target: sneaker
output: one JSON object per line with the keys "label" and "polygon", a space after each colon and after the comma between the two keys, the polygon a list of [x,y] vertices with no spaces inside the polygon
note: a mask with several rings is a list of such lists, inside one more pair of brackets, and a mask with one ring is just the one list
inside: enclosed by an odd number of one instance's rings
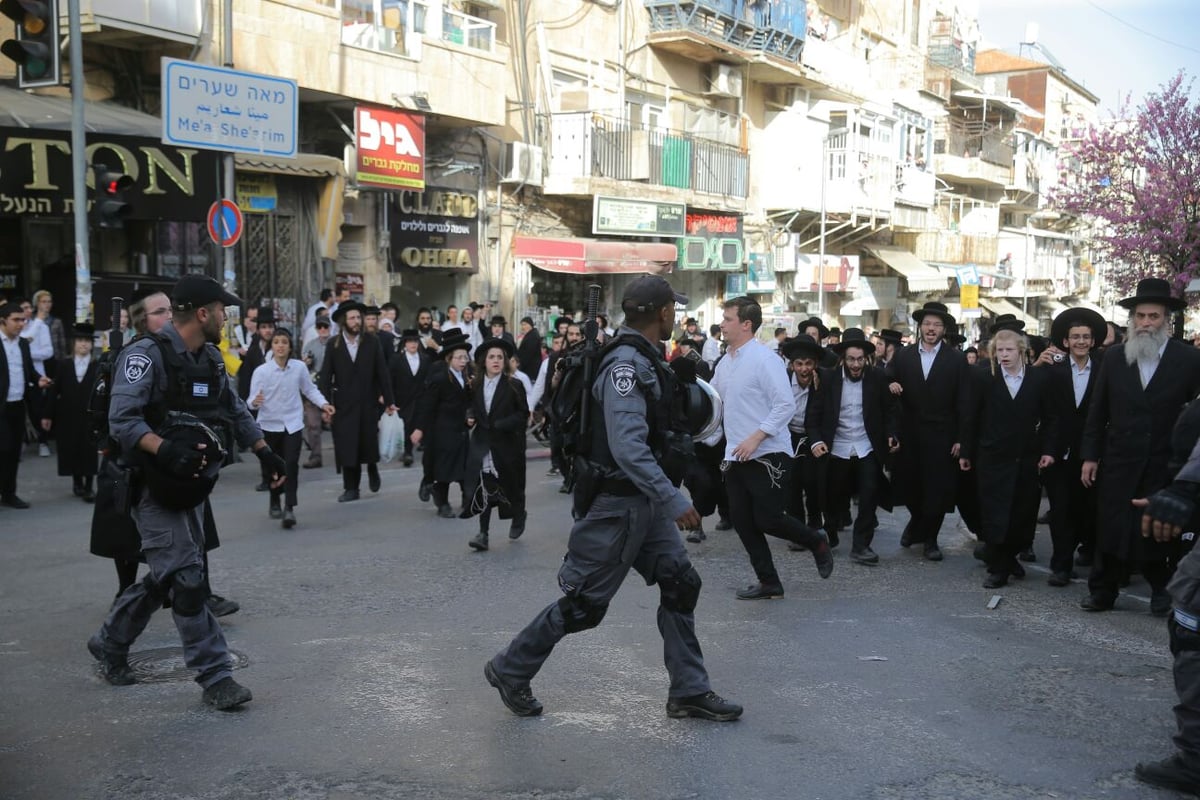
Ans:
{"label": "sneaker", "polygon": [[125,655],[111,654],[104,650],[102,641],[99,634],[95,634],[88,640],[87,645],[89,652],[100,664],[101,675],[110,685],[120,686],[131,685],[137,682]]}
{"label": "sneaker", "polygon": [[50,457],[51,453],[50,449],[47,444],[43,443],[38,445],[38,455],[43,458]]}
{"label": "sneaker", "polygon": [[729,702],[714,692],[710,691],[703,694],[685,698],[669,699],[666,705],[667,716],[675,718],[695,717],[715,721],[732,721],[737,719],[743,714],[743,708],[739,705]]}
{"label": "sneaker", "polygon": [[206,600],[209,609],[215,616],[220,617],[232,615],[240,610],[240,606],[237,602],[230,600],[218,595],[212,594]]}
{"label": "sneaker", "polygon": [[1135,775],[1138,780],[1156,787],[1188,793],[1194,795],[1200,794],[1200,769],[1187,764],[1179,753],[1160,761],[1146,764],[1138,763],[1135,768]]}
{"label": "sneaker", "polygon": [[784,591],[782,586],[777,584],[773,585],[765,585],[760,583],[756,583],[749,586],[736,592],[737,599],[744,600],[773,599],[781,599],[784,595]]}
{"label": "sneaker", "polygon": [[533,696],[529,685],[519,686],[513,686],[506,683],[498,674],[490,661],[485,664],[484,675],[489,684],[497,689],[504,704],[510,711],[518,716],[536,716],[541,714],[544,706]]}
{"label": "sneaker", "polygon": [[219,710],[231,710],[253,699],[249,689],[239,684],[229,676],[204,689],[203,696],[204,702]]}

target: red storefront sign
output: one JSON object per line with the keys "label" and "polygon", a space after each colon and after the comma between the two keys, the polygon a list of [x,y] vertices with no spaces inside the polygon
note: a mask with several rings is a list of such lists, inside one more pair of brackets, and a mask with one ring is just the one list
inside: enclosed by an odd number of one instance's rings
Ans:
{"label": "red storefront sign", "polygon": [[374,186],[384,188],[407,188],[423,190],[425,186],[425,121],[424,116],[375,106],[357,106],[355,110],[356,165],[357,183],[361,186]]}
{"label": "red storefront sign", "polygon": [[613,241],[577,238],[573,239],[559,239],[516,236],[514,240],[514,258],[527,260],[535,266],[546,271],[571,274],[656,273],[669,273],[677,257],[676,245],[672,243]]}

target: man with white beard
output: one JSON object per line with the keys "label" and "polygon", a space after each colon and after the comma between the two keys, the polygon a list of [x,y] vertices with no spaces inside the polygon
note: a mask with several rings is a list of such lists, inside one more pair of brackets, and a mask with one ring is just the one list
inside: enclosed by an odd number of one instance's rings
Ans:
{"label": "man with white beard", "polygon": [[1122,578],[1130,566],[1139,564],[1151,591],[1151,613],[1162,617],[1170,611],[1171,599],[1165,588],[1178,560],[1178,541],[1158,542],[1140,536],[1141,511],[1131,501],[1149,496],[1168,485],[1171,431],[1182,408],[1200,393],[1200,351],[1169,337],[1172,314],[1185,308],[1186,302],[1171,295],[1169,281],[1149,277],[1138,282],[1136,294],[1118,303],[1130,312],[1128,340],[1110,348],[1100,368],[1081,444],[1081,480],[1085,487],[1097,486],[1098,507],[1096,553],[1089,581],[1089,594],[1079,604],[1085,611],[1105,611],[1113,608]]}

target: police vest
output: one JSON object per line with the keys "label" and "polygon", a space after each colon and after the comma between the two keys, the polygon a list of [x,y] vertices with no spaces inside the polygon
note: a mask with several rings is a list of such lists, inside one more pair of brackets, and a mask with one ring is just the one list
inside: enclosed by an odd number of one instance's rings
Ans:
{"label": "police vest", "polygon": [[222,420],[220,401],[225,381],[225,365],[218,349],[206,344],[197,359],[176,351],[169,336],[160,333],[145,335],[157,342],[167,376],[166,391],[162,398],[146,408],[146,420],[152,429],[158,430],[172,413],[187,413],[201,420],[217,423]]}

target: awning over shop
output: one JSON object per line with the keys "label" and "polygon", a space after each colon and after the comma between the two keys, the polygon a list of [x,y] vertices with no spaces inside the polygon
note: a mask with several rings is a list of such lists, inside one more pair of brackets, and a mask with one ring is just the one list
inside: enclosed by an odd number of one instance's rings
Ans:
{"label": "awning over shop", "polygon": [[1052,318],[1056,318],[1061,313],[1069,308],[1069,306],[1056,300],[1044,299],[1041,302],[1042,307],[1048,310]]}
{"label": "awning over shop", "polygon": [[[0,88],[0,126],[61,130],[69,130],[71,123],[71,98],[31,94],[17,90]],[[143,113],[131,108],[107,102],[85,102],[85,130],[91,132],[161,138],[163,131],[163,121],[158,117]]]}
{"label": "awning over shop", "polygon": [[909,292],[914,293],[944,291],[948,289],[948,276],[919,259],[909,251],[899,248],[871,246],[865,249],[906,279]]}
{"label": "awning over shop", "polygon": [[981,297],[979,299],[979,305],[998,316],[1004,314],[1013,314],[1017,319],[1026,322],[1026,333],[1036,333],[1040,325],[1036,318],[1022,311],[1021,307],[1001,298]]}
{"label": "awning over shop", "polygon": [[678,253],[676,245],[669,243],[600,240],[584,238],[541,238],[516,236],[514,243],[514,258],[525,259],[538,268],[552,272],[571,274],[658,273],[668,272],[677,259]]}
{"label": "awning over shop", "polygon": [[296,176],[301,177],[345,177],[346,173],[343,161],[336,157],[307,153],[300,153],[294,158],[279,158],[255,154],[235,154],[235,168],[242,171]]}

